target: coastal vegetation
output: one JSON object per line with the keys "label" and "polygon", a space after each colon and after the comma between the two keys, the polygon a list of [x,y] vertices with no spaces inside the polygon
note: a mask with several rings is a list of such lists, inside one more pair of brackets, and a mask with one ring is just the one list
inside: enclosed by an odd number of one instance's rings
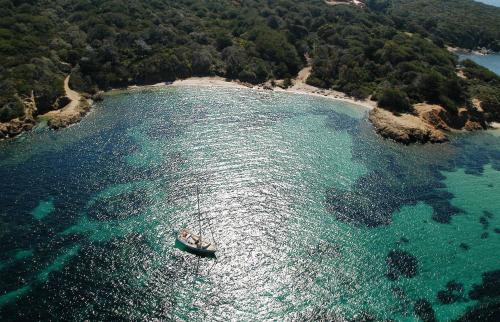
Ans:
{"label": "coastal vegetation", "polygon": [[488,119],[494,120],[498,120],[500,117],[500,76],[481,66],[470,60],[466,60],[461,63],[463,66],[463,71],[468,80],[469,97],[476,97],[481,103],[480,107],[488,114]]}
{"label": "coastal vegetation", "polygon": [[372,94],[375,100],[389,89],[393,89],[414,103],[427,101],[442,104],[451,109],[464,101],[462,88],[455,70],[457,62],[454,55],[439,47],[431,41],[416,34],[405,33],[384,24],[375,24],[378,17],[367,12],[366,15],[359,14],[354,22],[350,16],[339,18],[337,23],[324,25],[318,30],[319,45],[314,49],[313,72],[308,83],[321,87],[332,87],[358,98],[365,98]]}
{"label": "coastal vegetation", "polygon": [[[454,116],[462,106],[471,106],[472,98],[479,98],[492,119],[497,119],[500,108],[498,101],[498,82],[492,80],[491,75],[468,62],[464,71],[471,79],[457,77],[457,57],[445,49],[444,44],[472,48],[480,46],[498,50],[500,42],[500,10],[467,0],[448,1],[445,9],[442,1],[368,0],[362,5],[337,4],[332,6],[321,0],[302,1],[282,0],[231,1],[227,0],[131,1],[60,0],[50,1],[0,0],[0,123],[24,116],[23,102],[33,91],[38,115],[62,107],[64,100],[64,78],[70,73],[70,87],[89,96],[99,91],[136,84],[151,84],[195,76],[219,76],[253,84],[282,79],[285,88],[308,62],[306,56],[311,57],[312,71],[307,83],[318,87],[338,90],[356,98],[377,100],[382,108],[399,112],[412,112],[412,104],[423,102],[441,105]],[[466,11],[466,18],[457,19]]]}
{"label": "coastal vegetation", "polygon": [[474,49],[482,47],[495,51],[500,51],[500,8],[468,0],[449,0],[445,1],[439,0],[369,0],[370,7],[391,16],[396,28],[408,30],[410,32],[418,33],[426,37],[432,38],[435,43],[440,44],[447,43],[461,48]]}

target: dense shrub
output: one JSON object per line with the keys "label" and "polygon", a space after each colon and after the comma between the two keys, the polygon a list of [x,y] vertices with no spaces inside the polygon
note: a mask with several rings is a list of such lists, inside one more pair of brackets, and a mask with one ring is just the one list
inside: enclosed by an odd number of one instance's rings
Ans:
{"label": "dense shrub", "polygon": [[24,115],[24,107],[21,101],[16,97],[14,100],[4,104],[0,109],[0,122],[4,122],[9,121],[15,118],[20,117]]}
{"label": "dense shrub", "polygon": [[485,5],[476,1],[464,0],[451,0],[447,1],[439,0],[369,0],[374,8],[379,8],[394,19],[399,27],[412,30],[425,36],[432,35],[433,39],[438,38],[457,47],[472,49],[479,47],[486,47],[496,51],[500,51],[500,8]]}
{"label": "dense shrub", "polygon": [[378,106],[391,111],[400,113],[403,112],[412,112],[412,107],[410,103],[408,98],[404,92],[397,89],[384,89],[380,95],[378,95]]}
{"label": "dense shrub", "polygon": [[[477,46],[500,47],[500,11],[468,0],[454,0],[453,7],[438,0],[369,0],[365,9],[347,5],[331,6],[320,0],[308,1],[285,0],[275,1],[261,0],[247,1],[213,0],[143,1],[123,0],[90,1],[79,0],[29,1],[0,0],[0,105],[3,119],[19,116],[20,112],[15,97],[24,97],[33,91],[40,113],[51,109],[63,92],[63,77],[71,72],[71,87],[88,93],[133,84],[148,84],[192,76],[217,75],[253,83],[260,83],[270,79],[292,79],[304,65],[306,52],[312,59],[312,74],[306,82],[319,87],[336,89],[358,98],[367,98],[381,88],[397,88],[410,102],[433,101],[453,111],[475,95],[482,95],[489,109],[494,108],[496,98],[491,94],[498,85],[498,77],[470,62],[463,62],[465,75],[471,80],[460,81],[455,73],[456,57],[443,48],[444,43],[471,48]],[[396,108],[404,106],[400,100]]]}
{"label": "dense shrub", "polygon": [[467,78],[473,78],[481,80],[487,82],[493,82],[500,83],[500,76],[491,71],[486,68],[479,65],[469,59],[464,60],[460,63],[464,67],[463,71]]}

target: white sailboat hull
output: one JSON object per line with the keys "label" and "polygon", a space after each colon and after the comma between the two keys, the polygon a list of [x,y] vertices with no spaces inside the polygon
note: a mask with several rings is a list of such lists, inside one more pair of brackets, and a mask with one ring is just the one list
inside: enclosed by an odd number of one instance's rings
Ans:
{"label": "white sailboat hull", "polygon": [[215,255],[217,248],[216,244],[212,241],[206,240],[187,229],[182,229],[179,233],[175,239],[184,246],[188,250],[193,253],[203,255]]}

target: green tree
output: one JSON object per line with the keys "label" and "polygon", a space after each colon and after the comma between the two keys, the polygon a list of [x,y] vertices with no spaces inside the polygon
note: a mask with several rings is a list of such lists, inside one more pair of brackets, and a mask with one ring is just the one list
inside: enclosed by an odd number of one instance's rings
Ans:
{"label": "green tree", "polygon": [[402,91],[397,89],[387,88],[389,89],[384,89],[378,98],[378,106],[385,109],[395,112],[400,112],[402,113],[407,112],[411,112],[413,109],[406,94]]}

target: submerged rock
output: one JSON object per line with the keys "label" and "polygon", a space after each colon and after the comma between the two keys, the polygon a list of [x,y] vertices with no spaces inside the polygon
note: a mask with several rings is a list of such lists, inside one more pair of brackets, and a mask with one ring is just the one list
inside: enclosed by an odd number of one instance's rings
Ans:
{"label": "submerged rock", "polygon": [[459,318],[455,321],[458,322],[496,322],[500,321],[500,301],[496,301],[498,302],[493,302],[481,303],[470,308]]}
{"label": "submerged rock", "polygon": [[482,215],[479,219],[479,223],[482,225],[484,230],[487,230],[489,226],[489,222],[487,218],[483,216]]}
{"label": "submerged rock", "polygon": [[[435,189],[437,186],[428,182],[417,183],[405,170],[394,163],[381,170],[376,170],[368,173],[357,180],[351,189],[343,189],[332,187],[326,191],[326,206],[329,212],[335,215],[338,220],[345,222],[372,227],[390,224],[394,212],[398,211],[402,205],[410,205],[415,204],[419,201],[423,201],[433,207],[434,211],[432,217],[434,221],[445,224],[450,224],[452,216],[463,212],[449,202],[454,196],[449,192]],[[413,185],[407,185],[411,181]]]}
{"label": "submerged rock", "polygon": [[409,244],[410,241],[408,241],[410,240],[404,237],[401,237],[397,243],[398,244]]}
{"label": "submerged rock", "polygon": [[421,320],[425,322],[433,322],[437,321],[434,310],[433,310],[432,306],[428,300],[424,299],[420,299],[418,300],[417,300],[414,306],[414,311],[415,313],[420,319]]}
{"label": "submerged rock", "polygon": [[449,281],[446,286],[446,290],[442,290],[438,292],[437,297],[438,301],[442,304],[450,304],[454,303],[458,301],[465,301],[463,284],[459,283],[455,281]]}
{"label": "submerged rock", "polygon": [[482,279],[482,283],[480,284],[473,285],[472,289],[469,293],[469,297],[470,299],[479,301],[479,304],[471,307],[459,318],[455,321],[466,322],[478,321],[495,322],[500,321],[500,270],[491,271],[483,273]]}
{"label": "submerged rock", "polygon": [[463,250],[466,251],[467,251],[471,248],[470,247],[468,244],[464,243],[460,243],[459,247]]}
{"label": "submerged rock", "polygon": [[88,217],[94,220],[102,221],[115,220],[123,220],[139,214],[145,211],[150,204],[150,200],[147,197],[147,192],[144,188],[132,191],[122,193],[117,195],[99,199],[92,204],[87,211]]}
{"label": "submerged rock", "polygon": [[377,318],[373,315],[367,312],[362,312],[358,314],[357,314],[351,319],[348,321],[353,322],[372,322],[377,321]]}
{"label": "submerged rock", "polygon": [[490,219],[494,218],[494,214],[490,212],[485,210],[484,212],[483,210],[483,213],[485,217]]}
{"label": "submerged rock", "polygon": [[397,250],[391,250],[386,258],[387,270],[386,276],[391,280],[395,280],[402,276],[406,277],[411,278],[417,275],[418,271],[418,260],[414,256],[409,253],[405,251]]}
{"label": "submerged rock", "polygon": [[494,270],[496,271],[487,272],[483,273],[482,280],[482,284],[478,285],[473,285],[472,289],[469,293],[469,297],[474,300],[480,300],[493,299],[500,296],[500,270]]}

